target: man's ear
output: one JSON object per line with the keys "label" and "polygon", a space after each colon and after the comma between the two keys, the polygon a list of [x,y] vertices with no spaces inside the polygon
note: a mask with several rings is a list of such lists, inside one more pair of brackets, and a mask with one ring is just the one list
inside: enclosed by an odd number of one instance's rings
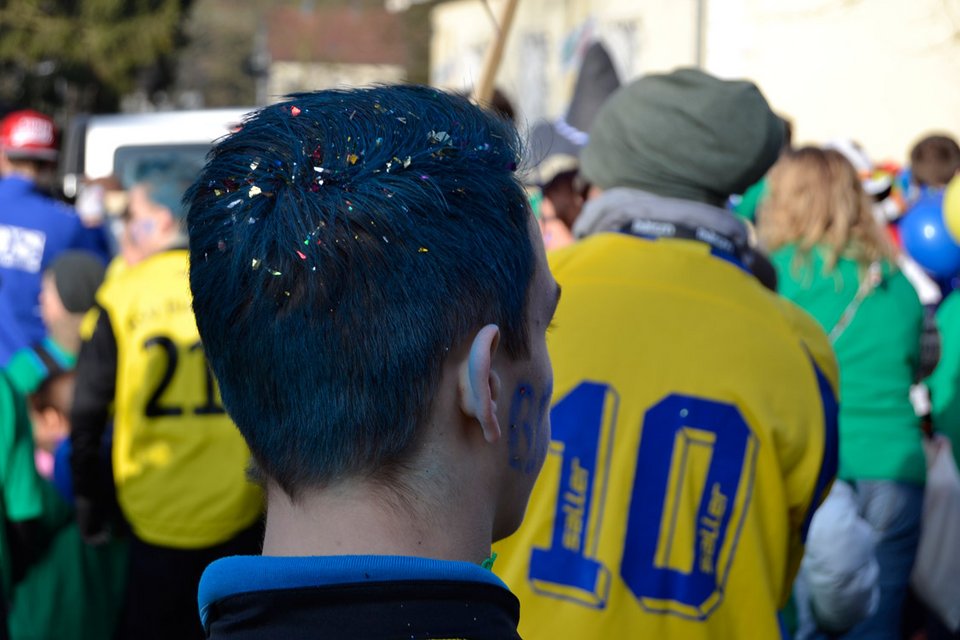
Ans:
{"label": "man's ear", "polygon": [[500,331],[497,325],[491,324],[483,327],[475,336],[471,344],[466,362],[461,365],[459,387],[461,409],[466,415],[476,419],[480,424],[484,438],[489,443],[495,443],[502,435],[496,411],[500,392],[500,380],[492,365],[494,355],[499,347]]}

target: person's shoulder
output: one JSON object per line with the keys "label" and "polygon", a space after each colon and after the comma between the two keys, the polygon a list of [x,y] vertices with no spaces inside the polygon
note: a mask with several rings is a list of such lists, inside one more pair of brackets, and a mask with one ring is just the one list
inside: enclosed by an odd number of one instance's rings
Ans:
{"label": "person's shoulder", "polygon": [[729,309],[734,313],[746,314],[759,321],[775,312],[766,310],[775,295],[740,263],[715,255],[704,242],[681,239],[650,239],[612,232],[605,232],[592,235],[565,248],[549,252],[548,259],[551,269],[561,286],[570,280],[605,281],[623,288],[635,287],[647,290],[658,298],[662,296],[695,298],[699,306]]}
{"label": "person's shoulder", "polygon": [[942,321],[949,320],[953,322],[955,318],[959,327],[960,325],[960,288],[949,293],[943,300],[937,309],[936,314],[938,320]]}
{"label": "person's shoulder", "polygon": [[48,193],[35,186],[24,193],[25,206],[26,206],[39,213],[58,218],[75,220],[78,225],[80,220],[72,206],[65,202],[54,197]]}
{"label": "person's shoulder", "polygon": [[796,339],[802,349],[806,351],[813,360],[817,367],[831,382],[836,387],[838,383],[839,376],[836,358],[828,337],[823,329],[813,316],[791,301],[779,295],[772,295],[771,298],[779,313],[791,333]]}
{"label": "person's shoulder", "polygon": [[[879,282],[875,281],[873,289],[865,300],[871,304],[869,310],[862,312],[871,317],[870,322],[887,333],[894,331],[905,331],[911,333],[921,332],[925,311],[916,289],[905,273],[894,264],[887,262],[880,262],[881,274]],[[869,268],[876,269],[876,263]]]}
{"label": "person's shoulder", "polygon": [[795,244],[787,244],[776,249],[768,254],[768,257],[773,264],[779,269],[789,265],[794,259],[797,253]]}
{"label": "person's shoulder", "polygon": [[16,388],[12,381],[8,372],[6,369],[0,369],[0,405],[12,404],[13,400],[17,395]]}
{"label": "person's shoulder", "polygon": [[617,234],[604,233],[594,235],[578,240],[566,246],[548,251],[547,258],[551,271],[555,272],[573,269],[584,262],[589,262],[594,255],[599,255],[603,253],[603,247],[617,238]]}
{"label": "person's shoulder", "polygon": [[84,227],[81,220],[72,207],[66,203],[38,190],[33,190],[25,194],[9,222],[22,227],[44,233],[49,238],[60,238],[54,242],[53,246],[66,246],[75,238],[83,233]]}
{"label": "person's shoulder", "polygon": [[[735,302],[745,311],[751,322],[748,330],[762,351],[771,355],[773,349],[778,349],[781,356],[791,353],[805,359],[811,359],[835,386],[838,379],[836,359],[828,337],[822,327],[812,315],[790,299],[757,283],[755,287],[739,288],[740,296]],[[767,337],[761,341],[761,335]]]}
{"label": "person's shoulder", "polygon": [[916,289],[904,272],[895,266],[889,266],[888,285],[892,293],[904,304],[916,309],[922,309],[922,304],[917,293]]}
{"label": "person's shoulder", "polygon": [[[822,248],[817,245],[809,250],[803,250],[795,244],[786,244],[769,253],[768,257],[777,272],[778,280],[778,288],[781,294],[791,298],[791,294],[798,289],[809,290],[824,286],[828,279],[825,272],[826,265]],[[844,258],[840,257],[836,268],[841,269]],[[830,287],[835,286],[831,279]]]}
{"label": "person's shoulder", "polygon": [[24,436],[21,432],[24,424],[29,426],[29,422],[19,419],[20,414],[25,414],[26,397],[19,393],[5,370],[0,370],[0,425],[0,435],[3,441],[0,445],[8,449],[12,442]]}
{"label": "person's shoulder", "polygon": [[[109,272],[109,277],[106,277],[98,289],[96,295],[97,304],[102,308],[111,311],[123,301],[137,292],[145,289],[145,282],[150,279],[142,274],[145,261],[130,265],[123,263],[113,264]],[[122,256],[116,259],[122,260]]]}
{"label": "person's shoulder", "polygon": [[172,276],[179,277],[181,272],[186,273],[189,263],[189,257],[186,249],[175,248],[161,251],[151,255],[133,264],[122,268],[116,275],[116,281],[125,285],[140,283],[146,280]]}
{"label": "person's shoulder", "polygon": [[[462,623],[469,616],[475,622],[480,611],[496,617],[501,622],[487,621],[495,629],[482,637],[513,637],[519,617],[519,602],[502,581],[487,569],[473,563],[412,557],[359,555],[355,556],[316,556],[298,557],[234,556],[217,560],[208,566],[200,579],[198,594],[201,621],[208,632],[221,619],[247,615],[242,611],[252,600],[272,604],[269,608],[275,615],[288,606],[291,613],[312,619],[322,626],[334,619],[349,620],[360,612],[380,619],[352,620],[367,630],[378,629],[377,637],[394,637],[393,632],[402,627],[410,631],[407,619],[394,617],[395,605],[383,609],[385,598],[394,603],[414,595],[419,602],[436,602],[431,615],[433,620],[447,619],[446,628],[466,628]],[[327,594],[338,593],[337,601],[314,596],[321,590]],[[272,625],[270,615],[260,618],[259,623],[264,629]],[[336,603],[351,602],[350,608],[339,607]],[[453,607],[445,606],[452,601],[463,603]],[[369,637],[362,632],[357,637]]]}
{"label": "person's shoulder", "polygon": [[[650,238],[612,231],[601,231],[581,239],[568,246],[548,252],[548,261],[552,271],[565,271],[577,273],[589,273],[620,274],[629,272],[636,276],[653,275],[644,268],[655,265],[659,270],[655,277],[679,282],[690,276],[691,281],[702,274],[724,273],[728,270],[746,272],[727,261],[712,255],[708,245],[698,241],[668,238]],[[688,269],[694,274],[686,274]]]}

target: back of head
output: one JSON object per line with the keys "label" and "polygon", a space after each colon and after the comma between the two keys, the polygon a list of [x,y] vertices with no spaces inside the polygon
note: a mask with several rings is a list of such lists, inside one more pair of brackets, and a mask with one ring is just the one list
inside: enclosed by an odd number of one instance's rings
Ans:
{"label": "back of head", "polygon": [[784,123],[772,111],[757,87],[750,82],[722,80],[695,69],[682,69],[666,74],[645,76],[618,90],[602,107],[591,129],[589,142],[581,155],[582,171],[590,182],[602,188],[629,187],[663,196],[721,205],[730,194],[740,193],[763,176],[779,155],[784,141]]}
{"label": "back of head", "polygon": [[893,250],[872,214],[872,200],[863,189],[858,172],[846,157],[837,150],[804,147],[784,155],[770,173],[769,192],[760,216],[760,236],[766,248],[771,251],[794,242],[803,252],[819,245],[827,249],[826,263],[829,269],[842,254],[866,263],[882,258],[893,258]]}
{"label": "back of head", "polygon": [[96,255],[86,251],[78,250],[70,250],[60,253],[48,269],[52,276],[64,308],[71,313],[82,314],[87,312],[94,304],[96,292],[102,283],[105,275],[105,267],[102,261]]}
{"label": "back of head", "polygon": [[56,136],[56,129],[51,118],[38,112],[30,110],[22,110],[9,113],[0,123],[0,150],[12,161],[56,161],[58,154]]}
{"label": "back of head", "polygon": [[176,220],[184,220],[187,212],[186,206],[183,200],[185,193],[197,177],[200,167],[178,160],[172,156],[168,158],[162,157],[153,159],[139,167],[132,188],[144,188],[149,200],[168,209]]}
{"label": "back of head", "polygon": [[446,355],[487,322],[500,324],[502,346],[510,356],[525,357],[528,347],[523,319],[534,263],[525,193],[513,174],[520,156],[513,126],[459,97],[426,87],[396,86],[300,94],[256,112],[239,130],[218,144],[189,195],[190,278],[198,327],[226,407],[245,437],[262,471],[290,494],[347,477],[394,471],[416,451],[418,429],[428,416]]}
{"label": "back of head", "polygon": [[59,370],[52,373],[43,381],[34,393],[30,395],[29,401],[33,410],[39,412],[48,409],[52,409],[64,416],[69,416],[72,407],[75,382],[75,372]]}
{"label": "back of head", "polygon": [[75,381],[75,375],[73,371],[58,370],[51,373],[41,384],[36,391],[28,396],[28,401],[35,445],[41,449],[53,454],[63,439],[69,436],[70,428],[69,417],[73,404]]}
{"label": "back of head", "polygon": [[945,187],[960,170],[960,147],[955,139],[946,135],[931,135],[924,138],[914,145],[910,153],[911,169],[913,178],[920,186],[938,188]]}

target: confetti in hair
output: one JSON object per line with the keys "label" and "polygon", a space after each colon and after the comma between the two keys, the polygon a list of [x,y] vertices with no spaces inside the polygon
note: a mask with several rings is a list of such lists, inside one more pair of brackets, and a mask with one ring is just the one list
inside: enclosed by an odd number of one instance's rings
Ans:
{"label": "confetti in hair", "polygon": [[[519,138],[510,125],[458,97],[428,87],[398,86],[299,94],[252,114],[238,131],[219,142],[188,196],[192,286],[198,326],[227,406],[265,472],[291,492],[301,486],[401,459],[427,409],[446,351],[486,323],[500,325],[504,350],[517,358],[526,355],[525,297],[534,266],[525,193],[513,171],[520,157]],[[396,389],[389,399],[371,397],[371,389]],[[298,367],[279,367],[273,363],[297,361]]]}

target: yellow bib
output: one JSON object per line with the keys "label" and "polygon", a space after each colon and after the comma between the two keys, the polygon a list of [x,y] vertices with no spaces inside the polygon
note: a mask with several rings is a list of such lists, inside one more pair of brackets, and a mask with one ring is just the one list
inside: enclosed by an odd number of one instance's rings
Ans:
{"label": "yellow bib", "polygon": [[262,511],[262,491],[245,478],[250,456],[245,442],[222,407],[216,383],[207,366],[191,306],[185,249],[160,253],[106,281],[96,299],[109,316],[117,344],[117,377],[113,455],[113,464],[119,502],[136,535],[149,543],[178,548],[200,548],[223,542],[253,523]]}

